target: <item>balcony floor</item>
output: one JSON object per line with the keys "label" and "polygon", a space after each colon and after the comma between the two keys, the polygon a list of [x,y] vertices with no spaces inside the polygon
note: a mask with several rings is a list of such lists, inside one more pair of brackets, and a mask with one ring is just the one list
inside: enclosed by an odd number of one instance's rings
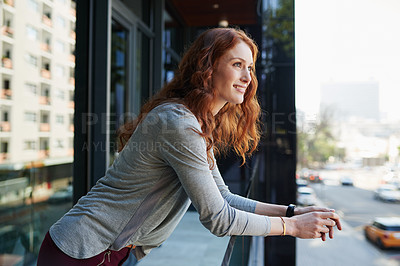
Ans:
{"label": "balcony floor", "polygon": [[166,266],[185,266],[189,265],[193,266],[216,265],[221,265],[222,260],[229,241],[229,237],[217,237],[213,235],[200,223],[197,212],[193,211],[188,211],[173,233],[160,247],[155,249],[147,256],[136,265],[141,266],[157,266],[161,265]]}

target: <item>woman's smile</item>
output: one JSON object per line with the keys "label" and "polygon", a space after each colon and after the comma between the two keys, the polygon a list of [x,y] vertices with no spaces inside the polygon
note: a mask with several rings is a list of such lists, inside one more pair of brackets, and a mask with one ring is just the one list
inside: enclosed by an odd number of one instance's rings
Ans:
{"label": "woman's smile", "polygon": [[216,97],[214,101],[214,107],[213,112],[214,116],[227,102],[234,104],[242,104],[246,90],[251,81],[251,73],[253,66],[253,55],[249,46],[245,42],[241,41],[239,43],[225,53],[217,62],[212,74],[212,85],[216,92]]}

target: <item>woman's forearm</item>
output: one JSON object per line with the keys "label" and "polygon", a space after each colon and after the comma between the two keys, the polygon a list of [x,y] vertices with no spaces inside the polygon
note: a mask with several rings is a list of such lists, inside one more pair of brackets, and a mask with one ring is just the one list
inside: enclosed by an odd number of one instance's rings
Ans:
{"label": "woman's forearm", "polygon": [[257,202],[256,208],[255,209],[255,213],[261,215],[269,216],[273,217],[286,216],[287,206],[283,205],[269,204],[267,203]]}
{"label": "woman's forearm", "polygon": [[288,235],[295,236],[296,234],[296,227],[293,220],[289,218],[285,217],[270,217],[271,227],[271,229],[269,235],[271,236],[282,235],[280,236]]}

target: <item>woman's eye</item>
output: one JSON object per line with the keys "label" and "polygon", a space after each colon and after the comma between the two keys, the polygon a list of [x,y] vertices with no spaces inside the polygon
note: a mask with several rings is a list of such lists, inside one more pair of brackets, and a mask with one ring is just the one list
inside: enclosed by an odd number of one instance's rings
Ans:
{"label": "woman's eye", "polygon": [[239,62],[233,64],[235,65],[233,66],[237,67],[241,67],[241,63]]}
{"label": "woman's eye", "polygon": [[250,72],[254,70],[253,69],[252,67],[248,67],[248,71]]}

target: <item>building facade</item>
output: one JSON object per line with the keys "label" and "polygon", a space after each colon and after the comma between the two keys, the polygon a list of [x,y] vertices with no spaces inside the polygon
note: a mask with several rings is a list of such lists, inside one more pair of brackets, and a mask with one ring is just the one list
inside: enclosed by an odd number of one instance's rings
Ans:
{"label": "building facade", "polygon": [[42,159],[63,157],[67,161],[72,162],[73,150],[74,80],[75,58],[75,2],[67,1],[44,1],[28,0],[26,1],[4,1],[2,5],[1,19],[3,23],[0,48],[2,52],[1,83],[1,124],[0,139],[2,150],[1,163],[7,163],[11,164],[41,160]]}

